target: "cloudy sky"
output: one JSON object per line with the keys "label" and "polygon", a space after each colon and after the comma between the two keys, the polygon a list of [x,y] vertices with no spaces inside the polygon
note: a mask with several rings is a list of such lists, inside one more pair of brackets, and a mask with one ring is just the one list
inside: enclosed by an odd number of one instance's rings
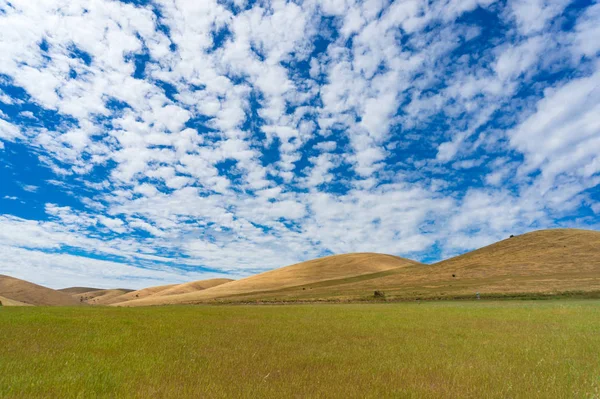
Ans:
{"label": "cloudy sky", "polygon": [[57,288],[74,285],[133,288],[222,276],[236,278],[324,255],[360,251],[382,252],[432,262],[529,230],[553,227],[600,228],[600,3],[594,1],[538,0],[269,1],[113,0],[0,0],[0,272]]}

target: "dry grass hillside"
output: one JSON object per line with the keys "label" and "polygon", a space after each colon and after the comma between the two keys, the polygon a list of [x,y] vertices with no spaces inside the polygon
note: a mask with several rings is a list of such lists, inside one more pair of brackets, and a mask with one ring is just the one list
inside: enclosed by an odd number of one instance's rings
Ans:
{"label": "dry grass hillside", "polygon": [[128,306],[140,306],[166,304],[191,303],[199,302],[216,298],[224,298],[250,294],[260,296],[270,292],[295,287],[300,290],[306,290],[306,286],[324,284],[328,286],[335,285],[397,272],[397,270],[408,267],[421,266],[418,262],[394,256],[371,253],[358,253],[354,254],[335,255],[300,263],[270,271],[197,292],[147,298],[124,303],[119,305]]}
{"label": "dry grass hillside", "polygon": [[575,229],[553,229],[537,231],[509,238],[485,247],[435,264],[436,268],[452,270],[458,273],[466,273],[472,277],[486,277],[490,274],[519,276],[524,275],[568,272],[579,273],[600,272],[600,232],[596,231]]}
{"label": "dry grass hillside", "polygon": [[116,296],[97,304],[108,305],[122,303],[134,300],[139,300],[150,297],[155,298],[170,295],[195,292],[211,288],[234,280],[221,278],[219,279],[211,279],[195,281],[181,284],[174,284],[161,286],[151,287],[135,291],[132,291],[120,296]]}
{"label": "dry grass hillside", "polygon": [[125,302],[138,299],[142,299],[151,296],[155,295],[163,291],[173,287],[177,286],[177,284],[170,284],[172,285],[155,286],[129,292],[119,296],[112,298],[104,303],[102,304],[108,305],[121,302]]}
{"label": "dry grass hillside", "polygon": [[271,300],[366,299],[373,296],[374,290],[383,291],[390,299],[473,297],[478,292],[484,295],[506,296],[524,294],[552,294],[576,291],[583,292],[600,292],[600,232],[574,229],[556,229],[537,231],[510,238],[477,250],[431,265],[416,265],[400,269],[391,274],[330,286],[312,286],[303,291],[296,287],[288,289],[262,293],[258,295],[244,294],[225,299],[234,300]]}
{"label": "dry grass hillside", "polygon": [[75,287],[57,291],[6,276],[0,276],[0,296],[16,303],[67,306],[85,303],[96,305],[137,306],[215,302],[345,301],[374,299],[374,291],[381,291],[387,299],[405,300],[420,298],[474,298],[477,292],[485,296],[529,296],[563,294],[571,292],[600,294],[600,232],[574,229],[553,229],[533,232],[509,238],[477,250],[431,265],[427,265],[394,256],[371,253],[362,253],[331,256],[300,263],[235,281],[224,279],[203,280],[187,283],[148,288],[136,291],[120,289],[106,290],[82,287]]}
{"label": "dry grass hillside", "polygon": [[8,276],[0,275],[0,296],[10,300],[20,302],[31,305],[46,306],[69,306],[80,305],[79,301],[73,298],[68,294]]}
{"label": "dry grass hillside", "polygon": [[196,281],[188,283],[180,284],[174,286],[159,293],[158,296],[165,296],[183,294],[191,293],[200,291],[204,290],[224,284],[233,282],[235,280],[223,278],[218,278],[216,279],[212,279]]}
{"label": "dry grass hillside", "polygon": [[58,291],[68,294],[73,296],[74,295],[92,292],[93,291],[98,291],[103,290],[99,288],[83,287],[68,287],[70,288],[59,289]]}
{"label": "dry grass hillside", "polygon": [[34,306],[26,303],[14,300],[0,296],[0,305],[5,306]]}
{"label": "dry grass hillside", "polygon": [[[195,294],[129,302],[128,306],[155,305],[165,303],[177,303],[270,301],[360,300],[373,299],[374,291],[383,291],[388,299],[475,297],[477,292],[485,296],[545,295],[572,292],[600,292],[600,232],[574,229],[555,229],[538,231],[506,239],[497,243],[432,265],[425,265],[385,255],[367,254],[344,255],[320,259],[295,265],[254,276]],[[390,262],[377,263],[373,259],[382,260],[394,260]],[[383,266],[380,270],[375,264]]]}
{"label": "dry grass hillside", "polygon": [[314,292],[313,296],[326,295],[353,297],[368,295],[374,290],[384,290],[390,297],[403,298],[433,298],[474,296],[478,292],[485,295],[548,294],[576,291],[592,292],[600,290],[600,232],[571,229],[557,229],[537,231],[510,238],[480,249],[423,268],[407,269],[397,274],[367,281],[362,284],[349,284],[337,293],[327,292]]}
{"label": "dry grass hillside", "polygon": [[111,303],[111,301],[123,295],[128,293],[133,292],[133,290],[127,289],[93,289],[93,291],[76,293],[71,295],[74,299],[80,302],[89,304],[94,305],[105,305]]}

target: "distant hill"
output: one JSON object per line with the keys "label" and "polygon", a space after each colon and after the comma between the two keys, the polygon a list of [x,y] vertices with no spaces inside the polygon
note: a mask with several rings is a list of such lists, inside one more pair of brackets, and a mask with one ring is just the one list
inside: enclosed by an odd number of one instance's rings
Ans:
{"label": "distant hill", "polygon": [[[410,261],[400,262],[397,267],[376,271],[360,267],[364,264],[373,265],[372,259],[386,259],[386,255],[362,254],[352,262],[348,262],[354,255],[344,255],[307,262],[272,271],[213,288],[191,295],[180,295],[159,300],[133,301],[127,306],[139,306],[166,303],[180,303],[264,301],[372,300],[376,291],[382,291],[387,299],[448,298],[475,298],[475,294],[496,296],[543,295],[571,292],[600,292],[600,232],[574,229],[554,229],[537,231],[506,239],[486,247],[431,265],[425,265]],[[322,269],[333,273],[320,273]],[[359,276],[353,275],[358,270]]]}
{"label": "distant hill", "polygon": [[243,295],[261,296],[274,291],[295,287],[300,290],[305,289],[307,285],[320,284],[331,286],[347,283],[355,279],[362,280],[368,278],[374,278],[380,273],[393,273],[402,268],[412,266],[423,266],[418,262],[394,256],[371,253],[358,253],[354,254],[335,255],[312,260],[277,269],[235,281],[197,292],[185,293],[174,295],[164,295],[123,303],[124,306],[140,306],[166,304],[193,303],[216,298],[225,298]]}
{"label": "distant hill", "polygon": [[125,294],[132,292],[134,290],[128,289],[93,289],[87,292],[78,292],[70,295],[75,299],[81,302],[93,305],[105,305],[111,303],[112,300]]}
{"label": "distant hill", "polygon": [[489,297],[534,296],[571,293],[589,293],[600,294],[600,232],[574,229],[555,229],[537,231],[509,238],[477,250],[430,265],[390,255],[362,253],[329,256],[284,267],[235,281],[227,279],[213,279],[147,288],[135,291],[123,289],[104,290],[95,288],[73,287],[57,291],[20,280],[0,275],[0,300],[33,305],[70,306],[82,304],[121,306],[135,306],[228,302],[292,302],[373,300],[378,290],[378,297],[395,300],[462,298],[475,298],[476,293]]}
{"label": "distant hill", "polygon": [[434,265],[436,269],[453,271],[457,273],[465,273],[471,277],[486,277],[490,275],[538,275],[550,273],[584,273],[600,271],[600,232],[596,231],[575,229],[552,229],[532,232],[506,239],[477,250],[439,262]]}
{"label": "distant hill", "polygon": [[159,293],[170,288],[178,286],[175,284],[170,284],[172,285],[167,285],[151,287],[146,288],[129,292],[112,298],[108,300],[104,304],[108,305],[123,302],[125,302],[138,299],[142,299]]}
{"label": "distant hill", "polygon": [[118,304],[136,300],[141,300],[145,298],[152,298],[156,301],[161,301],[158,298],[165,296],[196,292],[234,281],[235,280],[219,278],[220,279],[211,279],[195,281],[187,283],[167,285],[147,288],[130,292],[120,296],[114,297],[109,300],[102,303],[107,305],[112,304]]}
{"label": "distant hill", "polygon": [[231,279],[221,278],[215,279],[201,280],[188,283],[180,284],[171,287],[167,289],[162,291],[154,296],[165,296],[183,294],[191,293],[201,291],[227,283],[230,283],[236,280]]}
{"label": "distant hill", "polygon": [[7,276],[0,275],[0,296],[15,301],[31,305],[44,306],[77,306],[81,303],[67,294],[22,280]]}
{"label": "distant hill", "polygon": [[66,293],[66,294],[73,295],[86,293],[94,291],[98,291],[102,290],[98,288],[84,287],[68,287],[70,288],[59,289],[58,291]]}
{"label": "distant hill", "polygon": [[523,294],[531,295],[561,293],[573,291],[600,292],[600,232],[574,229],[553,229],[533,232],[509,238],[486,247],[431,265],[402,268],[395,273],[357,281],[334,287],[316,286],[307,291],[298,289],[254,295],[241,295],[229,300],[271,300],[364,299],[373,296],[375,290],[383,291],[388,298],[395,299],[473,297],[478,292],[485,295],[504,296]]}
{"label": "distant hill", "polygon": [[[537,231],[506,239],[480,249],[436,263],[422,270],[417,270],[409,275],[401,274],[373,280],[369,286],[359,289],[382,289],[390,294],[405,297],[472,296],[476,293],[505,295],[521,293],[541,294],[556,293],[571,291],[593,291],[600,290],[600,232],[574,229],[554,229]],[[359,287],[347,287],[349,291]]]}

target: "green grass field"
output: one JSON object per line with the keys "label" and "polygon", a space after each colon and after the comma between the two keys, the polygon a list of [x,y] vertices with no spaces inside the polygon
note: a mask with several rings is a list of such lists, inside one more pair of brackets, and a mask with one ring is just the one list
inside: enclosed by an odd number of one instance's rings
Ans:
{"label": "green grass field", "polygon": [[563,300],[559,301],[501,301],[326,305],[260,306],[195,306],[140,308],[0,308],[0,398],[94,398],[98,397],[151,398],[263,397],[278,398],[450,397],[455,398],[600,398],[600,300]]}

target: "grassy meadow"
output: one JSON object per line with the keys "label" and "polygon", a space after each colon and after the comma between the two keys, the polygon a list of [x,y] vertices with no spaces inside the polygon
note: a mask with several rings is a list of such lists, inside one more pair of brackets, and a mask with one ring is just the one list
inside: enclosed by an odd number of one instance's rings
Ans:
{"label": "grassy meadow", "polygon": [[277,306],[186,306],[139,308],[86,307],[82,308],[0,308],[0,398],[164,398],[307,398],[385,398],[600,398],[600,300],[555,300],[549,301],[499,301]]}

